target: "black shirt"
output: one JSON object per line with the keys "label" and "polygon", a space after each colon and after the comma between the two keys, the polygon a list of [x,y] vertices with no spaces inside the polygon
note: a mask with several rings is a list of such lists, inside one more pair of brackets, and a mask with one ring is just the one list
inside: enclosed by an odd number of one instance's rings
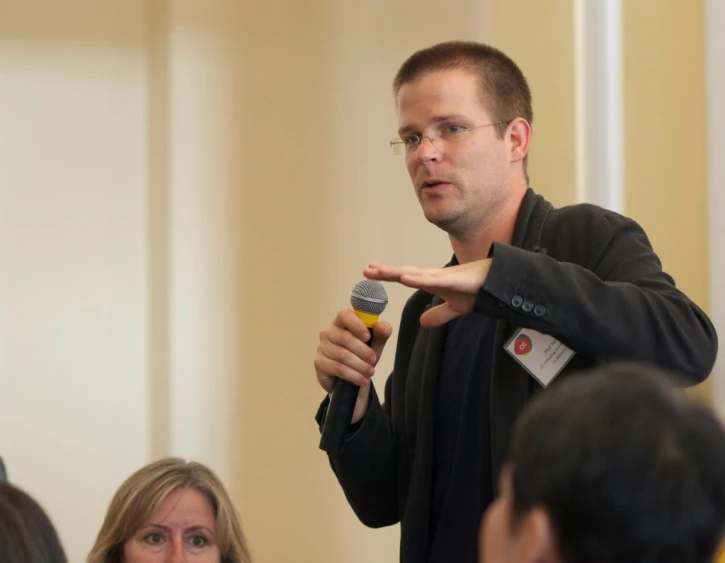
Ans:
{"label": "black shirt", "polygon": [[430,563],[476,563],[478,531],[483,513],[493,497],[491,469],[490,422],[490,369],[493,339],[496,320],[477,313],[471,313],[449,322],[437,386],[434,433],[433,486],[431,505],[431,528]]}

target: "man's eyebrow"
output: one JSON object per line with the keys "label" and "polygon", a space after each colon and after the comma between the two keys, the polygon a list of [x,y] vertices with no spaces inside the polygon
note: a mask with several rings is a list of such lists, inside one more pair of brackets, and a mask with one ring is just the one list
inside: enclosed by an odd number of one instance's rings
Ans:
{"label": "man's eyebrow", "polygon": [[[430,120],[433,122],[438,123],[450,120],[462,119],[462,116],[458,114],[450,114],[446,115],[435,116]],[[402,127],[398,130],[398,133],[401,137],[404,133],[415,131],[416,127],[411,125],[407,125]]]}

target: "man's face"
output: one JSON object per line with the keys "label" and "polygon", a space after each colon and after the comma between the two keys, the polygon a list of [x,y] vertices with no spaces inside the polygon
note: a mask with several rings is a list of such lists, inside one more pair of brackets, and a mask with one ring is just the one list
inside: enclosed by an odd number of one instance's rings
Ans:
{"label": "man's face", "polygon": [[513,518],[513,490],[510,467],[502,471],[499,483],[499,495],[489,506],[483,518],[479,533],[479,560],[488,563],[556,563],[560,561],[551,521],[546,511],[541,508],[534,508],[519,518],[515,526]]}
{"label": "man's face", "polygon": [[426,218],[452,235],[463,235],[486,226],[487,219],[494,215],[506,199],[512,172],[508,131],[502,140],[497,137],[492,118],[482,103],[481,86],[478,77],[468,70],[454,69],[427,73],[415,81],[401,86],[398,96],[399,132],[401,139],[422,138],[420,146],[406,151],[406,165]]}
{"label": "man's face", "polygon": [[479,560],[488,563],[506,563],[514,560],[512,550],[513,539],[512,526],[512,495],[510,470],[504,470],[501,475],[498,497],[489,505],[483,518],[479,539]]}

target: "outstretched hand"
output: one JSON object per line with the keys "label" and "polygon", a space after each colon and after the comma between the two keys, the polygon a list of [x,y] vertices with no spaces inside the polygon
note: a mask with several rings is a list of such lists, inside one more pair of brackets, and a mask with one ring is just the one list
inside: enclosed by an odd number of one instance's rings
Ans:
{"label": "outstretched hand", "polygon": [[491,268],[491,258],[445,268],[431,268],[411,266],[392,266],[381,264],[370,264],[363,272],[367,279],[396,282],[409,287],[426,291],[442,298],[444,303],[428,309],[420,318],[421,325],[425,327],[438,327],[458,317],[471,312],[475,303],[476,295],[485,282]]}

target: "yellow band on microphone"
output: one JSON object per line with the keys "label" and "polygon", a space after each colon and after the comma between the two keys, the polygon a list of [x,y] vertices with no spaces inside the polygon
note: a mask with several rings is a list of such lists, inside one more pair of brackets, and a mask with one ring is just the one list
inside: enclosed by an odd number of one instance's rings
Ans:
{"label": "yellow band on microphone", "polygon": [[354,310],[355,314],[362,320],[367,328],[371,328],[379,319],[379,315],[375,314],[372,314],[357,310]]}

